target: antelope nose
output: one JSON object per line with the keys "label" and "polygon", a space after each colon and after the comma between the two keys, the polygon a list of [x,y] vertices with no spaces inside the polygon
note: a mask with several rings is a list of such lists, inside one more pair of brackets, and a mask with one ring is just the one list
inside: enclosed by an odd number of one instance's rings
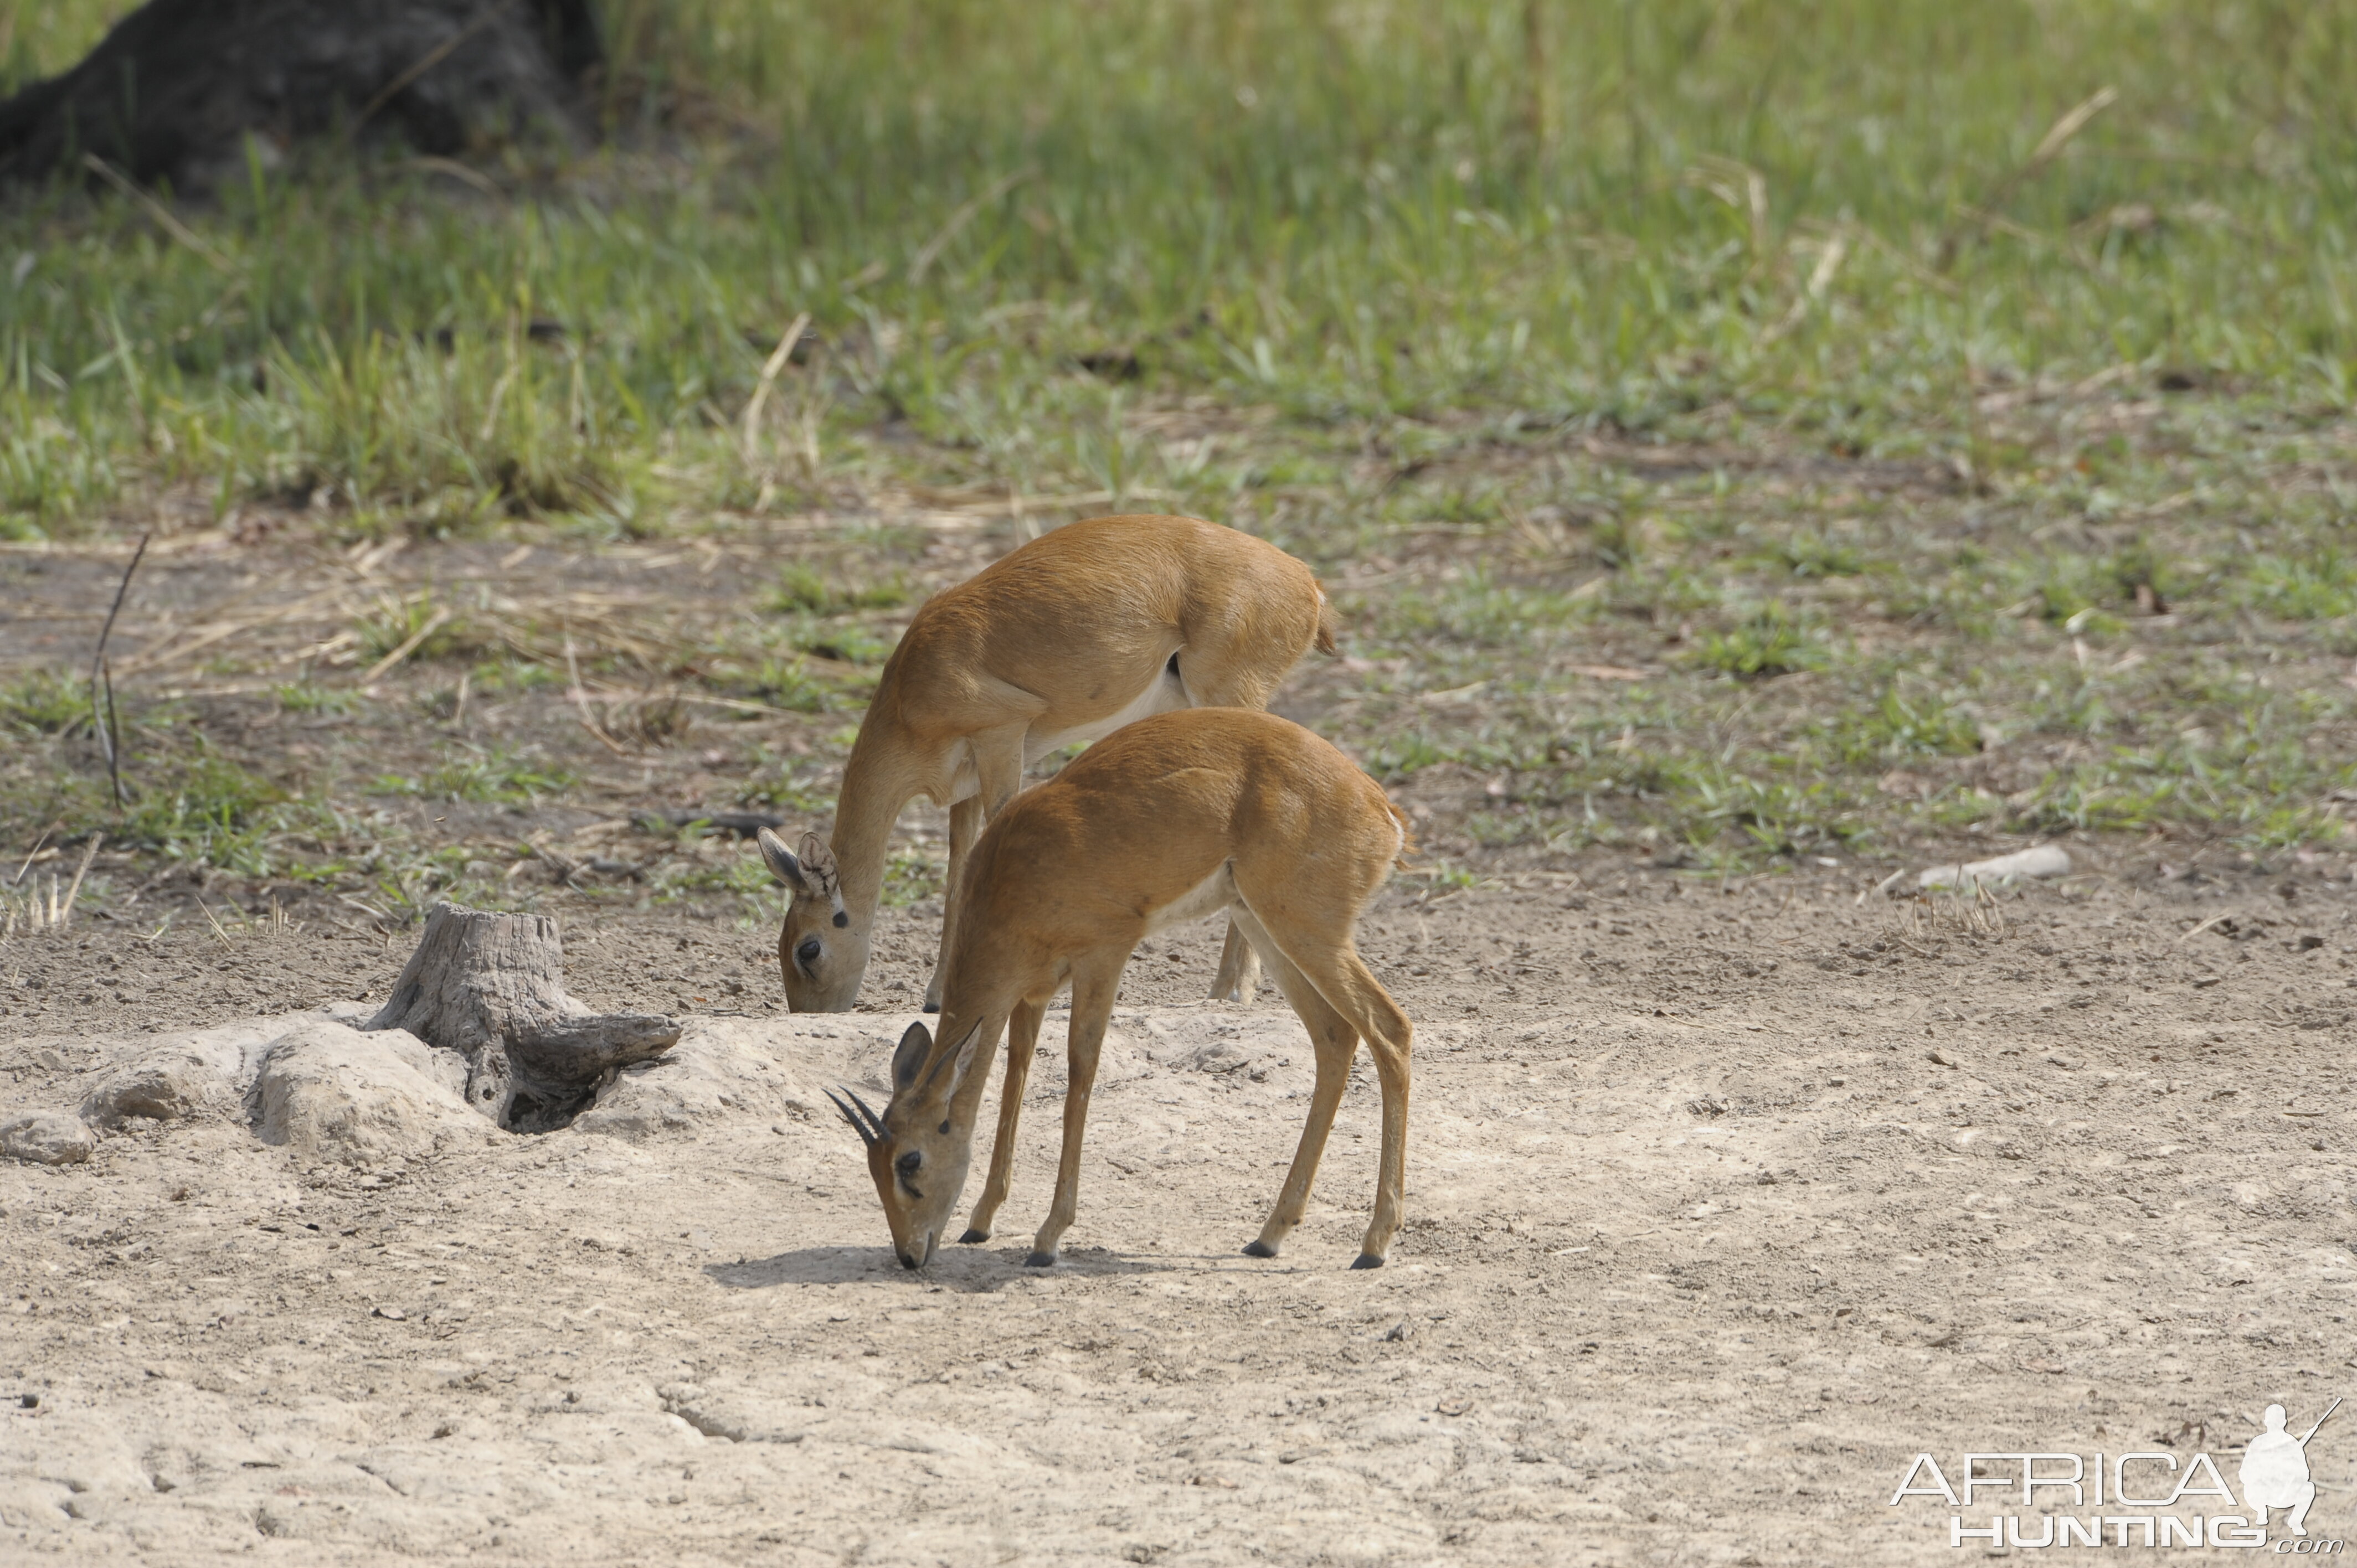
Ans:
{"label": "antelope nose", "polygon": [[909,1252],[904,1251],[898,1253],[899,1260],[905,1269],[915,1270],[920,1266],[919,1260]]}

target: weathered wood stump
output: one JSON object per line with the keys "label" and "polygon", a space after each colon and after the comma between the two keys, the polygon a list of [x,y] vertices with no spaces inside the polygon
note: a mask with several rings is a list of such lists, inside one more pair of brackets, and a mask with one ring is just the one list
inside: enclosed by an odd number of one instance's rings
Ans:
{"label": "weathered wood stump", "polygon": [[443,903],[431,910],[420,942],[395,983],[392,997],[362,1029],[403,1028],[434,1047],[460,1052],[468,1062],[468,1104],[512,1132],[547,1132],[565,1125],[592,1101],[599,1087],[619,1068],[661,1055],[679,1039],[681,1024],[666,1015],[594,1013],[565,993],[557,921],[553,917],[495,914]]}

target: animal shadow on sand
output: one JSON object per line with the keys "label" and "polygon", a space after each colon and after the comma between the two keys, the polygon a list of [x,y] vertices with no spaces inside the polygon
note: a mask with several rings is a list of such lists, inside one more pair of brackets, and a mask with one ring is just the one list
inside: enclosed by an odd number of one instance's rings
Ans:
{"label": "animal shadow on sand", "polygon": [[[808,1284],[920,1283],[965,1293],[991,1293],[1019,1277],[1039,1277],[1022,1265],[1028,1249],[966,1250],[941,1253],[921,1272],[905,1270],[888,1248],[842,1246],[802,1248],[764,1258],[705,1265],[703,1272],[718,1284],[730,1289],[759,1289]],[[1052,1272],[1066,1276],[1107,1276],[1169,1272],[1170,1265],[1123,1257],[1096,1248],[1066,1251]]]}

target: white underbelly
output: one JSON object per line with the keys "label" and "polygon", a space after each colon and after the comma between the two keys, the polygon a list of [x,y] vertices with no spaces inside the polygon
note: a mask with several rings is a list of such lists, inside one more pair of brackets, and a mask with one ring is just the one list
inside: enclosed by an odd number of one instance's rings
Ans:
{"label": "white underbelly", "polygon": [[1148,913],[1146,930],[1148,934],[1218,913],[1235,902],[1238,897],[1230,865],[1225,862],[1211,875],[1174,901]]}
{"label": "white underbelly", "polygon": [[1154,681],[1120,710],[1098,721],[1049,734],[1035,728],[1025,736],[1024,759],[1027,769],[1040,757],[1063,746],[1090,744],[1128,725],[1155,714],[1178,710],[1191,705],[1182,684],[1166,665]]}
{"label": "white underbelly", "polygon": [[[1180,680],[1170,672],[1167,663],[1153,682],[1121,709],[1097,721],[1057,732],[1028,731],[1024,740],[1024,766],[1027,770],[1041,757],[1068,746],[1090,744],[1130,724],[1147,717],[1193,705]],[[948,799],[935,801],[943,808],[975,796],[981,788],[970,742],[962,737],[952,745],[946,761],[950,789]]]}

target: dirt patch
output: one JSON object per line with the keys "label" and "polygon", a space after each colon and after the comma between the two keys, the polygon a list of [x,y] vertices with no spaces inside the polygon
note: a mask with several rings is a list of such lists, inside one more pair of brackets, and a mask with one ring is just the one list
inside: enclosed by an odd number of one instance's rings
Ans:
{"label": "dirt patch", "polygon": [[[1050,1182],[1062,1079],[1052,1016],[1001,1236],[912,1275],[894,1264],[856,1144],[814,1091],[874,1079],[924,972],[924,916],[892,915],[867,1013],[783,1029],[764,933],[667,911],[569,920],[567,980],[592,1005],[673,1009],[770,1043],[786,1109],[520,1137],[372,1171],[302,1166],[231,1115],[125,1125],[81,1165],[0,1165],[0,1231],[10,1263],[0,1354],[0,1540],[10,1552],[200,1559],[771,1562],[1354,1562],[1948,1561],[1946,1507],[1888,1502],[1916,1453],[2013,1450],[2228,1454],[2275,1400],[2304,1424],[2352,1376],[2351,903],[2346,875],[2148,886],[2091,875],[2006,899],[1996,935],[1859,900],[1855,878],[1717,883],[1604,868],[1515,890],[1386,897],[1361,944],[1418,1025],[1407,1228],[1383,1272],[1347,1272],[1371,1194],[1377,1098],[1364,1065],[1343,1104],[1311,1215],[1282,1260],[1242,1258],[1290,1157],[1311,1069],[1289,1013],[1201,1004],[1219,932],[1190,929],[1133,961],[1096,1096],[1078,1223],[1058,1270],[1019,1266]],[[100,1037],[382,993],[403,946],[328,930],[180,929],[150,944],[120,929],[10,945],[0,1112],[57,1108]],[[2347,1530],[2346,1443],[2316,1443],[2319,1535]]]}

